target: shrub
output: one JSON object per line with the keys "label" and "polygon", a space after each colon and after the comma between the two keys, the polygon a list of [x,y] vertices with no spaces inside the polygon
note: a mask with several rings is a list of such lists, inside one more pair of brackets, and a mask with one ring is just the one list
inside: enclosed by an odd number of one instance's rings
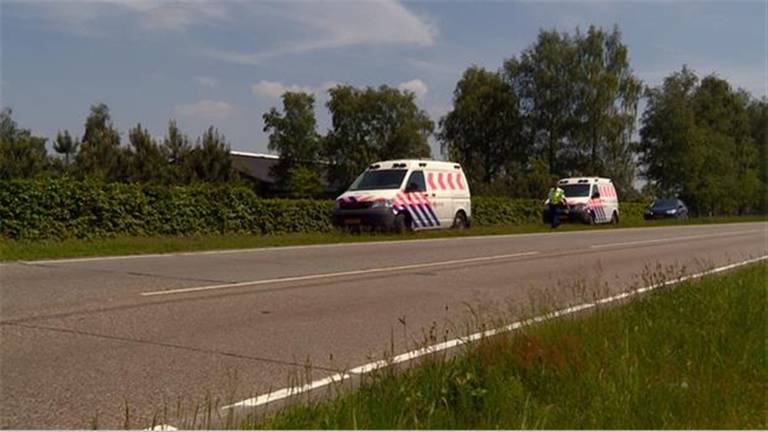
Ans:
{"label": "shrub", "polygon": [[[13,239],[42,239],[89,238],[122,235],[187,235],[229,233],[264,234],[326,232],[332,229],[330,215],[333,202],[328,200],[261,199],[251,190],[242,186],[203,184],[188,186],[159,186],[49,178],[38,180],[16,180],[0,182],[0,235]],[[540,222],[542,204],[541,200],[488,197],[474,197],[473,202],[473,224],[478,225],[516,225]],[[639,220],[642,216],[643,204],[622,204],[622,217],[624,221]]]}

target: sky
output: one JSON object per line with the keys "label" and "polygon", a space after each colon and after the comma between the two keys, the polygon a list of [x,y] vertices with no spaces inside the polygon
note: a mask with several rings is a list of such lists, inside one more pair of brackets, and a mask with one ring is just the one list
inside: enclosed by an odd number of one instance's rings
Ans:
{"label": "sky", "polygon": [[[272,106],[281,107],[280,94],[291,89],[315,93],[319,133],[325,133],[331,122],[326,107],[328,87],[341,83],[362,87],[386,84],[413,92],[417,103],[436,123],[451,107],[454,86],[467,66],[476,65],[494,70],[535,42],[540,29],[574,32],[592,24],[609,29],[617,25],[629,50],[631,68],[646,85],[658,85],[664,77],[686,64],[702,77],[712,72],[759,97],[768,93],[768,1],[566,1],[338,1],[174,0],[26,1],[0,0],[0,106],[13,108],[13,119],[40,136],[52,137],[64,128],[80,137],[91,104],[106,102],[124,141],[129,128],[139,122],[160,139],[172,117],[194,139],[212,124],[226,136],[233,150],[268,153],[262,117]],[[439,157],[439,145],[432,140],[433,155]]]}

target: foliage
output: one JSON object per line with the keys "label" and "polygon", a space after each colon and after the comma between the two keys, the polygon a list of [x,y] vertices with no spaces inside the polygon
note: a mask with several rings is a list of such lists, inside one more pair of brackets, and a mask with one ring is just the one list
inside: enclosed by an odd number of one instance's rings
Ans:
{"label": "foliage", "polygon": [[24,177],[35,177],[43,174],[48,166],[45,147],[46,138],[33,136],[29,129],[21,129],[11,117],[12,113],[11,109],[3,109],[0,113],[0,180]]}
{"label": "foliage", "polygon": [[230,182],[236,179],[236,174],[233,168],[231,159],[229,155],[230,147],[225,138],[219,131],[212,126],[207,129],[191,151],[190,156],[190,161],[193,174],[196,179],[207,182],[214,183],[223,183]]}
{"label": "foliage", "polygon": [[132,151],[129,154],[129,180],[133,182],[158,183],[165,182],[168,171],[168,160],[161,148],[154,140],[146,129],[142,128],[141,124],[137,124],[137,126],[129,131],[129,139]]}
{"label": "foliage", "polygon": [[263,116],[265,132],[269,132],[269,149],[278,152],[281,160],[272,168],[272,174],[277,180],[278,188],[287,192],[290,197],[309,197],[317,194],[320,190],[318,167],[317,163],[321,149],[321,142],[320,137],[316,131],[316,122],[314,112],[314,97],[310,94],[294,92],[287,92],[282,95],[283,105],[283,115],[275,107]]}
{"label": "foliage", "polygon": [[[645,167],[645,176],[657,185],[663,195],[681,196],[698,214],[724,214],[745,211],[758,206],[763,199],[759,194],[764,188],[760,178],[759,148],[753,138],[753,133],[759,140],[760,132],[750,126],[749,99],[747,95],[732,90],[727,82],[713,75],[706,77],[700,82],[696,74],[686,67],[667,77],[662,85],[647,90],[648,105],[644,114],[639,147],[640,159]],[[754,117],[759,124],[759,114]]]}
{"label": "foliage", "polygon": [[180,131],[175,120],[169,120],[167,132],[162,144],[162,153],[167,159],[169,165],[166,177],[171,184],[185,184],[189,182],[193,176],[191,164],[191,147],[189,138]]}
{"label": "foliage", "polygon": [[324,232],[330,229],[331,201],[260,199],[250,189],[228,185],[160,186],[73,180],[65,178],[35,181],[17,180],[3,182],[0,188],[0,235],[7,238],[20,239],[92,238],[119,235],[187,235],[221,233],[245,233],[266,234],[290,232]]}
{"label": "foliage", "polygon": [[72,158],[77,152],[80,145],[79,141],[77,139],[73,139],[68,130],[63,131],[65,132],[58,132],[52,148],[58,153],[64,155],[65,161],[65,165],[69,165]]}
{"label": "foliage", "polygon": [[84,133],[80,147],[80,151],[75,159],[76,175],[80,178],[92,178],[109,181],[119,181],[128,178],[128,153],[120,144],[120,137],[112,122],[109,108],[102,103],[91,106],[91,110],[86,120]]}
{"label": "foliage", "polygon": [[448,155],[449,159],[461,163],[473,188],[479,184],[490,184],[505,174],[505,169],[512,164],[525,166],[529,151],[521,135],[522,128],[517,95],[499,74],[474,66],[466,70],[458,83],[454,92],[453,109],[440,122],[439,138],[442,143],[442,151]]}
{"label": "foliage", "polygon": [[[224,184],[219,185],[201,184],[189,186],[174,186],[78,181],[67,177],[36,180],[13,180],[0,183],[0,236],[12,239],[42,239],[106,237],[118,235],[190,235],[224,233],[241,233],[264,234],[300,232],[325,232],[331,229],[331,210],[334,202],[327,200],[304,200],[260,199],[248,188]],[[543,200],[475,197],[473,201],[473,225],[518,225],[539,224]],[[637,204],[631,207],[622,206],[622,218],[627,218],[629,210],[638,221],[642,216],[642,205]]]}
{"label": "foliage", "polygon": [[330,100],[326,103],[332,118],[332,129],[324,141],[324,155],[331,164],[328,177],[331,182],[341,188],[346,188],[370,163],[380,160],[429,157],[430,153],[427,137],[432,133],[434,126],[427,113],[417,107],[414,94],[385,86],[374,88],[359,89],[346,85],[341,85],[329,90]]}
{"label": "foliage", "polygon": [[520,105],[526,139],[533,146],[532,153],[543,160],[555,176],[594,175],[611,177],[623,195],[631,188],[634,171],[630,141],[633,132],[637,106],[641,90],[640,82],[633,74],[628,61],[628,51],[617,28],[610,33],[591,25],[586,34],[576,31],[575,35],[553,31],[541,31],[536,43],[523,51],[519,58],[514,57],[506,61],[503,70],[507,81],[521,100]]}

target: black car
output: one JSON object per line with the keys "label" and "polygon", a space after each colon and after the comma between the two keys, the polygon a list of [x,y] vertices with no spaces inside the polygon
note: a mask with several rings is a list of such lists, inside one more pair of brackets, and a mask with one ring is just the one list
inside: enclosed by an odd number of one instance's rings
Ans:
{"label": "black car", "polygon": [[658,199],[653,201],[649,207],[647,207],[644,213],[644,219],[648,220],[666,218],[671,218],[684,219],[688,217],[688,209],[684,203],[681,200],[672,198],[673,199]]}

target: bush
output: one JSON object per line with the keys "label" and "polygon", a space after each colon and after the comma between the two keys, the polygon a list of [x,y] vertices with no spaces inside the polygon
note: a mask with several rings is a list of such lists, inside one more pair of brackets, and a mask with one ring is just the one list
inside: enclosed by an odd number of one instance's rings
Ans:
{"label": "bush", "polygon": [[[117,183],[106,183],[59,178],[38,180],[17,180],[0,182],[0,235],[13,239],[31,239],[93,238],[120,235],[188,235],[230,233],[260,234],[325,232],[332,230],[330,215],[333,202],[328,200],[295,200],[259,198],[252,190],[241,186],[204,184],[189,186],[157,186]],[[474,197],[473,202],[473,225],[519,225],[541,222],[542,200],[487,197]],[[642,218],[643,204],[622,204],[622,219],[628,222]]]}

